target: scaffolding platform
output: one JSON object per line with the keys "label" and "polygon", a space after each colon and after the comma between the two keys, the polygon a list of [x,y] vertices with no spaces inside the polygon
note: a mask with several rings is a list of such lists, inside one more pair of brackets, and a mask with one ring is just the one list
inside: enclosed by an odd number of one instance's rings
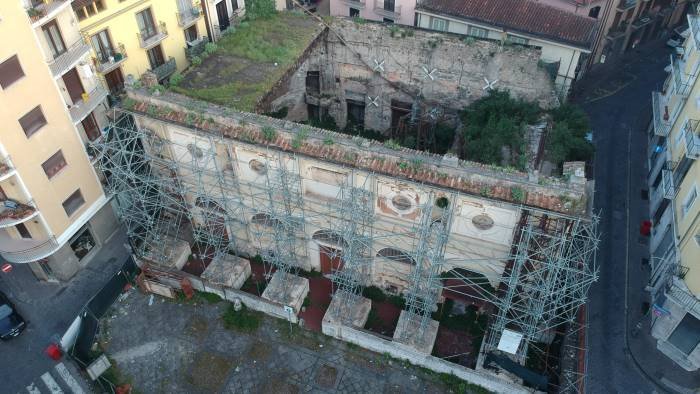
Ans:
{"label": "scaffolding platform", "polygon": [[272,278],[263,292],[262,297],[263,298],[276,303],[293,308],[296,315],[300,312],[303,302],[309,291],[309,283],[308,279],[280,271],[278,271],[273,274]]}
{"label": "scaffolding platform", "polygon": [[352,302],[347,302],[345,298],[339,296],[337,291],[332,300],[323,318],[322,322],[323,326],[334,327],[340,325],[350,325],[354,328],[363,328],[367,321],[371,308],[371,300],[367,298],[360,296],[353,297]]}
{"label": "scaffolding platform", "polygon": [[155,247],[149,248],[144,253],[143,258],[163,266],[176,269],[181,270],[187,262],[189,257],[192,253],[191,248],[188,242],[167,235],[161,242],[158,249],[156,251]]}
{"label": "scaffolding platform", "polygon": [[401,343],[426,354],[431,354],[437,335],[439,324],[436,320],[429,319],[423,328],[420,316],[412,316],[411,312],[404,310],[401,312],[393,338],[395,342]]}
{"label": "scaffolding platform", "polygon": [[235,256],[226,254],[215,257],[202,274],[201,278],[207,280],[209,283],[235,289],[240,289],[251,274],[251,266],[248,260]]}

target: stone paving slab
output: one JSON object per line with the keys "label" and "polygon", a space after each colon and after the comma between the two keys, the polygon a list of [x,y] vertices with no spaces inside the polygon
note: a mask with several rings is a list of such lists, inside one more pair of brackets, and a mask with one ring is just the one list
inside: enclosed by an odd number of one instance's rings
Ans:
{"label": "stone paving slab", "polygon": [[149,307],[150,296],[133,289],[125,300],[117,303],[102,322],[101,344],[115,361],[120,372],[131,380],[133,387],[140,392],[157,393],[426,393],[449,392],[434,374],[426,371],[333,339],[324,335],[294,326],[291,334],[288,322],[264,316],[259,329],[253,333],[241,333],[224,329],[220,316],[230,304],[224,301],[213,304],[181,304],[155,296]]}

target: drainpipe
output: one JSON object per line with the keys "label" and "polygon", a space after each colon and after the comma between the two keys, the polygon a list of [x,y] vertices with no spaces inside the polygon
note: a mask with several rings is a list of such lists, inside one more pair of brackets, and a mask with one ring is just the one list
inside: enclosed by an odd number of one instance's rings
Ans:
{"label": "drainpipe", "polygon": [[213,30],[209,16],[208,0],[201,0],[202,11],[204,15],[206,30],[207,28],[207,33],[210,42],[214,42]]}

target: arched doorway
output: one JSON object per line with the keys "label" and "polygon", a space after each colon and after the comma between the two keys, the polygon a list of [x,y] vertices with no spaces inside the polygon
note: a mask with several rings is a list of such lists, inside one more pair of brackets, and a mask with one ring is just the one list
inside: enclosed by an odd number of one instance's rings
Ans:
{"label": "arched doorway", "polygon": [[324,274],[330,274],[334,271],[342,270],[343,265],[342,258],[342,250],[347,247],[347,243],[340,234],[332,230],[324,229],[316,231],[311,238],[319,244],[319,256],[321,272]]}

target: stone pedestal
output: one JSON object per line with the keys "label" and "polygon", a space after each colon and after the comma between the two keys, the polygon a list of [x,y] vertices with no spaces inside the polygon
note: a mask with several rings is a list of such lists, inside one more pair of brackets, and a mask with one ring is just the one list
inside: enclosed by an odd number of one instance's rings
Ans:
{"label": "stone pedestal", "polygon": [[402,310],[400,315],[396,329],[393,337],[393,341],[401,343],[421,352],[427,354],[431,354],[437,334],[439,324],[437,321],[430,319],[427,324],[422,333],[420,327],[420,317],[405,310]]}
{"label": "stone pedestal", "polygon": [[328,335],[337,336],[340,326],[350,326],[354,328],[363,328],[367,321],[371,307],[371,300],[361,296],[351,296],[346,293],[337,292],[333,297],[331,302],[322,320],[322,331]]}
{"label": "stone pedestal", "polygon": [[159,249],[155,250],[151,249],[146,252],[143,257],[158,264],[168,267],[180,270],[183,268],[192,252],[189,243],[185,241],[171,237],[166,237],[161,243],[157,243]]}
{"label": "stone pedestal", "polygon": [[236,289],[240,289],[251,273],[250,261],[239,257],[226,254],[218,257],[213,260],[202,274],[201,278],[211,284]]}
{"label": "stone pedestal", "polygon": [[293,308],[295,314],[298,314],[302,306],[304,299],[309,291],[309,280],[298,276],[276,271],[262,294],[262,298]]}

